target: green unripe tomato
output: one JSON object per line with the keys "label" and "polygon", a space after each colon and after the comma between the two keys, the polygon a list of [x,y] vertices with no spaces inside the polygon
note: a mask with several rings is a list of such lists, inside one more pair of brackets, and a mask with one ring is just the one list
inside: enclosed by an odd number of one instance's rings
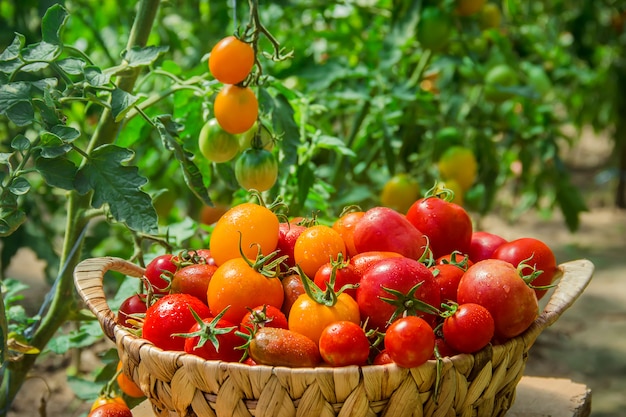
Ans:
{"label": "green unripe tomato", "polygon": [[452,24],[448,15],[436,7],[426,7],[422,10],[417,27],[417,40],[424,49],[428,49],[434,51],[440,51],[446,46],[450,38],[452,28]]}
{"label": "green unripe tomato", "polygon": [[265,149],[249,148],[238,157],[235,166],[235,173],[236,179],[242,188],[249,190],[254,189],[261,192],[269,190],[276,182],[278,175],[278,163],[276,157],[269,151]]}
{"label": "green unripe tomato", "polygon": [[513,92],[503,90],[502,88],[512,87],[518,84],[518,77],[516,72],[509,66],[505,64],[500,64],[491,68],[487,73],[485,77],[485,99],[498,103],[502,102],[514,96]]}
{"label": "green unripe tomato", "polygon": [[204,157],[213,162],[219,163],[229,161],[235,157],[239,152],[239,142],[237,136],[227,132],[221,128],[216,119],[211,119],[205,123],[200,132],[198,145],[200,150]]}
{"label": "green unripe tomato", "polygon": [[[273,150],[274,144],[274,139],[271,133],[267,127],[261,123],[257,121],[249,130],[243,133],[238,135],[239,139],[239,143],[241,151],[243,151],[251,147],[261,147],[269,151]],[[260,143],[255,145],[253,142],[258,132]],[[261,128],[259,133],[259,124]]]}

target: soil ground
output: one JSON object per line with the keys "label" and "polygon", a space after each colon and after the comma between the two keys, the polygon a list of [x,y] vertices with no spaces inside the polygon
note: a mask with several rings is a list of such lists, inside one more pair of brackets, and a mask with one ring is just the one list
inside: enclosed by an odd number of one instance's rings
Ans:
{"label": "soil ground", "polygon": [[[610,143],[600,138],[590,136],[569,153],[568,162],[573,168],[573,179],[585,194],[590,211],[582,214],[580,229],[575,233],[570,233],[558,213],[547,219],[534,212],[528,213],[513,222],[495,214],[480,220],[478,227],[499,234],[508,239],[523,237],[535,237],[548,243],[555,252],[559,263],[587,257],[597,267],[590,285],[572,307],[564,313],[554,325],[543,332],[531,350],[525,375],[567,378],[585,384],[592,390],[592,417],[622,416],[626,407],[626,294],[626,212],[611,208],[611,188],[602,181],[602,166],[611,153]],[[67,382],[67,368],[72,361],[69,357],[50,356],[41,360],[32,374],[37,375],[26,382],[14,404],[10,417],[33,417],[41,415],[39,409],[44,400],[48,416],[84,416],[89,406],[77,399]],[[46,290],[41,283],[42,264],[25,251],[12,266],[10,276],[28,281],[33,287],[26,296],[32,305],[40,305]],[[113,346],[109,341],[103,341],[96,349],[82,353],[82,363],[86,370],[100,365],[96,352]]]}

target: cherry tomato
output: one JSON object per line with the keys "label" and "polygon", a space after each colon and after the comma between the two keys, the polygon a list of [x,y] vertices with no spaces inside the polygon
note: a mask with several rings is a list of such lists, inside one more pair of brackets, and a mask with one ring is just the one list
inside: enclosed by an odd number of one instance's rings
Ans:
{"label": "cherry tomato", "polygon": [[117,313],[117,323],[128,328],[135,328],[137,327],[133,322],[133,320],[137,322],[140,316],[145,314],[148,308],[146,295],[141,294],[134,294],[123,301]]}
{"label": "cherry tomato", "polygon": [[350,258],[350,262],[357,270],[361,278],[371,266],[375,265],[378,261],[390,258],[396,258],[404,257],[400,254],[395,252],[379,251],[366,251],[358,254]]}
{"label": "cherry tomato", "polygon": [[233,207],[226,212],[215,225],[209,243],[211,253],[218,266],[230,259],[241,257],[240,249],[248,259],[255,259],[258,251],[257,245],[260,245],[261,251],[265,257],[276,249],[278,241],[279,221],[276,215],[266,207],[252,203],[243,203]]}
{"label": "cherry tomato", "polygon": [[[336,260],[322,265],[315,274],[314,279],[314,283],[322,290],[326,290],[326,285],[330,280],[334,265],[337,264],[335,268],[335,281],[334,290],[338,291],[345,285],[357,285],[361,279],[361,275],[355,266],[348,261],[338,261]],[[356,299],[356,288],[350,288],[345,290],[345,293]]]}
{"label": "cherry tomato", "polygon": [[214,78],[225,84],[236,84],[244,81],[252,69],[255,61],[254,51],[251,45],[233,36],[228,36],[219,41],[213,48],[210,54],[208,62],[209,69]]}
{"label": "cherry tomato", "polygon": [[106,404],[112,403],[116,403],[127,407],[127,404],[123,398],[123,397],[115,395],[111,396],[101,395],[92,403],[90,410],[91,413],[97,408]]}
{"label": "cherry tomato", "polygon": [[495,103],[499,103],[513,97],[516,94],[506,89],[518,85],[518,79],[517,72],[512,67],[507,64],[498,64],[490,69],[485,76],[485,83],[484,94],[486,99]]}
{"label": "cherry tomato", "polygon": [[300,277],[296,272],[287,276],[282,279],[283,288],[284,294],[284,298],[283,305],[281,309],[283,313],[287,316],[289,315],[292,306],[299,296],[305,293],[305,290]]}
{"label": "cherry tomato", "polygon": [[474,183],[477,177],[478,169],[478,164],[473,151],[467,147],[456,145],[445,150],[437,162],[437,166],[442,179],[447,183],[452,180],[456,182],[460,186],[463,191],[467,191]]}
{"label": "cherry tomato", "polygon": [[120,372],[123,365],[121,361],[118,361],[117,369],[118,375],[116,381],[119,387],[122,392],[130,397],[135,398],[141,398],[145,397],[145,395],[139,386],[129,377],[123,372]]}
{"label": "cherry tomato", "polygon": [[320,267],[329,261],[329,259],[336,259],[340,253],[345,257],[346,251],[345,244],[339,233],[330,227],[325,225],[316,225],[307,228],[299,234],[294,247],[294,257],[296,264],[298,264],[307,276],[312,278]]}
{"label": "cherry tomato", "polygon": [[174,275],[172,279],[171,288],[171,293],[184,293],[192,295],[204,302],[207,303],[207,292],[210,280],[217,269],[217,265],[212,265],[201,263],[197,264],[190,264],[179,269]]}
{"label": "cherry tomato", "polygon": [[223,130],[216,119],[214,118],[206,122],[203,126],[200,132],[198,142],[199,150],[206,159],[213,162],[220,163],[229,161],[235,157],[239,152],[239,143],[236,136]]}
{"label": "cherry tomato", "polygon": [[107,403],[96,408],[89,413],[88,417],[133,417],[130,409],[127,405],[111,402],[112,403]]}
{"label": "cherry tomato", "polygon": [[266,304],[280,309],[284,299],[283,285],[278,277],[267,277],[260,271],[260,266],[252,265],[246,260],[242,258],[233,258],[220,265],[211,278],[207,293],[207,297],[210,308],[214,316],[226,310],[221,318],[232,323],[240,323],[244,315],[248,312],[248,308],[252,308]]}
{"label": "cherry tomato", "polygon": [[494,335],[495,327],[494,320],[489,311],[484,307],[478,304],[472,303],[466,303],[454,307],[453,313],[444,319],[442,330],[444,338],[447,344],[455,350],[461,353],[473,353],[480,350],[489,344]]}
{"label": "cherry tomato", "polygon": [[245,351],[236,348],[243,345],[242,338],[235,334],[238,327],[226,320],[216,317],[207,317],[191,326],[187,333],[192,337],[186,337],[184,348],[186,353],[193,354],[207,360],[220,360],[230,362],[239,362],[242,358]]}
{"label": "cherry tomato", "polygon": [[319,348],[322,359],[331,366],[336,366],[365,365],[369,356],[370,348],[369,341],[364,331],[359,325],[349,321],[338,321],[327,326],[322,332],[319,339]]}
{"label": "cherry tomato", "polygon": [[211,225],[215,224],[221,217],[229,208],[229,206],[222,204],[217,203],[213,206],[203,205],[200,210],[199,220],[202,224]]}
{"label": "cherry tomato", "polygon": [[152,288],[152,291],[156,294],[167,294],[169,291],[169,281],[162,278],[162,274],[167,273],[173,274],[177,269],[177,265],[172,262],[173,256],[172,254],[164,254],[156,257],[146,265],[144,276],[148,281]]}
{"label": "cherry tomato", "polygon": [[287,266],[291,267],[295,266],[294,248],[298,237],[306,228],[305,226],[299,225],[292,222],[281,222],[279,226],[279,237],[277,247],[279,251],[278,256],[287,256],[287,259],[284,261]]}
{"label": "cherry tomato", "polygon": [[503,244],[507,242],[507,240],[500,236],[486,231],[475,231],[472,235],[469,252],[468,253],[469,257],[474,263],[482,260],[491,258],[496,249]]}
{"label": "cherry tomato", "polygon": [[142,337],[148,340],[158,347],[164,350],[184,351],[185,338],[178,336],[174,336],[174,334],[185,333],[196,321],[191,311],[193,310],[200,318],[210,317],[211,313],[207,305],[197,298],[187,294],[168,294],[159,299],[156,303],[150,306],[147,311],[142,329]]}
{"label": "cherry tomato", "polygon": [[378,353],[374,358],[372,362],[373,365],[383,365],[393,363],[393,361],[386,350],[384,349]]}
{"label": "cherry tomato", "polygon": [[439,7],[430,6],[423,9],[420,15],[416,31],[417,40],[423,48],[435,51],[439,51],[445,48],[449,41],[453,26],[450,17],[443,12]]}
{"label": "cherry tomato", "polygon": [[411,368],[416,367],[424,363],[431,358],[435,345],[435,335],[431,326],[424,320],[415,316],[406,316],[397,320],[386,330],[384,342],[384,348],[394,363],[405,368]]}
{"label": "cherry tomato", "polygon": [[382,205],[393,209],[404,214],[412,204],[419,198],[419,185],[416,180],[412,178],[406,173],[400,173],[390,178],[385,184],[380,195],[380,200]]}
{"label": "cherry tomato", "polygon": [[273,306],[265,304],[265,305],[255,307],[249,310],[243,317],[240,324],[240,331],[244,333],[250,333],[250,329],[254,329],[262,327],[288,328],[288,322],[284,313],[279,309]]}
{"label": "cherry tomato", "polygon": [[349,256],[352,257],[358,253],[355,247],[353,234],[356,224],[363,216],[366,213],[362,211],[352,211],[341,216],[333,223],[332,228],[340,234],[344,241]]}
{"label": "cherry tomato", "polygon": [[535,293],[524,281],[514,266],[508,262],[498,259],[488,259],[476,263],[467,270],[459,283],[457,294],[457,300],[458,304],[474,303],[482,305],[491,313],[495,324],[495,337],[502,341],[519,335],[529,327],[538,315],[538,301]]}
{"label": "cherry tomato", "polygon": [[251,128],[257,119],[258,115],[258,102],[254,93],[250,87],[241,87],[240,86],[227,84],[218,93],[215,98],[214,105],[214,116],[217,120],[220,126],[227,132],[234,134],[239,134],[244,132]]}
{"label": "cherry tomato", "polygon": [[438,264],[429,268],[433,273],[436,282],[440,289],[441,302],[456,301],[458,285],[465,271],[463,268],[453,264]]}
{"label": "cherry tomato", "polygon": [[[501,244],[493,253],[492,258],[499,259],[509,262],[517,268],[523,261],[526,266],[520,270],[525,275],[529,275],[536,271],[542,271],[531,283],[531,287],[543,287],[551,285],[559,270],[557,264],[555,256],[552,250],[543,241],[533,238],[521,238]],[[534,288],[538,299],[541,299],[546,293],[548,289]]]}
{"label": "cherry tomato", "polygon": [[456,0],[456,8],[455,10],[458,15],[465,16],[469,16],[479,12],[483,7],[486,1],[487,0]]}
{"label": "cherry tomato", "polygon": [[[270,151],[274,148],[275,141],[273,136],[269,129],[264,124],[257,121],[249,130],[239,135],[239,142],[240,150],[244,151],[249,148],[253,147],[260,148]],[[260,125],[260,131],[258,130]]]}
{"label": "cherry tomato", "polygon": [[248,148],[238,158],[235,165],[235,176],[237,181],[241,187],[247,190],[254,189],[261,192],[269,190],[275,184],[278,177],[278,163],[273,153],[264,149]]}

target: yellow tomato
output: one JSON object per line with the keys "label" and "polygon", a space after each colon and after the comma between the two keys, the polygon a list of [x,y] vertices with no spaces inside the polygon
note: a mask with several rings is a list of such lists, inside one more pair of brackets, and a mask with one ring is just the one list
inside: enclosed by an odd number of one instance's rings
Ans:
{"label": "yellow tomato", "polygon": [[394,176],[386,182],[381,192],[380,199],[382,205],[393,209],[404,214],[408,209],[419,197],[419,185],[416,180],[415,180],[405,173],[401,173]]}
{"label": "yellow tomato", "polygon": [[457,182],[463,191],[468,190],[476,180],[478,167],[476,158],[472,150],[466,147],[460,146],[452,146],[444,152],[438,162],[438,168],[442,179],[445,181],[453,180]]}

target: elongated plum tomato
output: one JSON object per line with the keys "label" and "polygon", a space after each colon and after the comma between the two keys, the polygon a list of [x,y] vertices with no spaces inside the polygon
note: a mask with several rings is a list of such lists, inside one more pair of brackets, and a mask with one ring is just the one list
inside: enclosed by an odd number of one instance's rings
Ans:
{"label": "elongated plum tomato", "polygon": [[249,148],[242,153],[237,160],[235,166],[235,176],[237,181],[241,187],[247,190],[254,189],[261,192],[269,190],[276,182],[278,175],[278,163],[275,156],[271,152],[264,149]]}
{"label": "elongated plum tomato", "polygon": [[234,134],[244,133],[252,127],[258,118],[258,102],[254,93],[250,87],[243,87],[227,84],[217,93],[214,103],[214,115],[221,127],[227,132]]}
{"label": "elongated plum tomato", "polygon": [[259,244],[262,255],[268,255],[277,249],[279,226],[279,221],[276,215],[266,207],[252,203],[243,203],[230,208],[216,223],[210,238],[209,247],[214,260],[218,266],[230,259],[241,257],[240,249],[246,257],[252,260],[256,259]]}
{"label": "elongated plum tomato", "polygon": [[210,54],[208,62],[209,69],[214,78],[225,84],[237,84],[245,80],[245,79],[251,71],[255,60],[254,51],[251,45],[233,36],[228,36],[219,41],[213,48]]}

